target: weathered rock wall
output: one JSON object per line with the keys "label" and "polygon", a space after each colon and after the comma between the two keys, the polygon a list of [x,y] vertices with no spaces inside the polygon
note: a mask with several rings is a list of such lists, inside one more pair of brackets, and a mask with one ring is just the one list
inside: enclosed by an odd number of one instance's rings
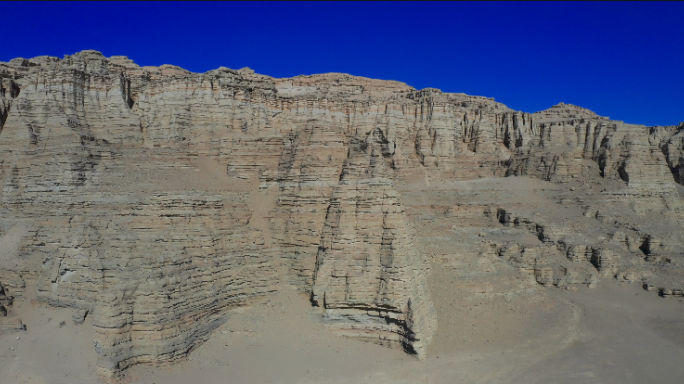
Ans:
{"label": "weathered rock wall", "polygon": [[[106,58],[96,51],[86,51],[60,59],[46,56],[0,63],[0,167],[2,232],[20,224],[28,227],[12,260],[0,264],[0,269],[36,284],[38,298],[52,304],[74,308],[74,321],[93,315],[101,377],[114,378],[132,364],[179,360],[210,335],[231,310],[273,292],[281,282],[294,283],[324,310],[324,319],[337,333],[407,349],[423,357],[436,323],[427,283],[428,260],[415,239],[412,218],[435,207],[416,205],[408,215],[396,184],[429,185],[434,182],[526,175],[558,183],[609,181],[612,187],[575,204],[585,207],[586,221],[621,223],[625,227],[652,214],[664,216],[670,226],[680,226],[682,207],[675,182],[682,183],[682,127],[646,127],[616,122],[579,107],[562,104],[534,114],[516,112],[490,98],[445,93],[431,88],[418,91],[403,83],[332,74],[276,79],[250,71],[221,68],[198,75],[171,65],[141,67],[125,57]],[[491,245],[494,253],[533,275],[541,285],[594,284],[599,274],[639,267],[639,262],[625,262],[619,243],[592,247],[591,241],[565,242],[562,229],[544,231],[544,247]],[[658,228],[625,234],[640,239],[645,256],[664,261],[681,251],[682,243]],[[486,217],[481,211],[492,202],[478,202],[471,207],[451,205],[445,208],[463,226]],[[203,171],[198,159],[210,159],[220,170],[202,179],[192,175]],[[277,190],[273,207],[263,207],[252,198],[268,190]],[[613,218],[610,210],[628,208],[630,215]],[[0,284],[16,286],[0,273]],[[629,258],[641,251],[630,244]]]}
{"label": "weathered rock wall", "polygon": [[391,180],[391,144],[379,128],[352,140],[339,183],[332,193],[316,261],[312,301],[325,309],[326,320],[333,323],[337,332],[352,337],[360,337],[388,345],[397,344],[423,358],[435,327],[434,310],[427,287],[428,266],[424,255],[419,254],[414,242],[412,230]]}

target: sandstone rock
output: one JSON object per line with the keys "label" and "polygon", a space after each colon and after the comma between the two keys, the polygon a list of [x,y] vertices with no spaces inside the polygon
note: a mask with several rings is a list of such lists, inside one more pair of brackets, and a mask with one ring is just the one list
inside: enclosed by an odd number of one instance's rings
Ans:
{"label": "sandstone rock", "polygon": [[25,330],[25,327],[22,323],[21,319],[17,315],[13,313],[9,310],[12,306],[14,301],[14,297],[9,296],[1,282],[0,283],[0,330]]}
{"label": "sandstone rock", "polygon": [[[446,93],[434,88],[417,90],[405,84],[335,73],[277,79],[243,68],[194,73],[172,65],[142,68],[124,56],[106,57],[95,51],[83,51],[62,59],[46,56],[0,63],[0,232],[8,253],[0,261],[0,284],[18,298],[35,282],[38,300],[72,309],[77,323],[92,315],[99,374],[106,380],[118,379],[131,364],[177,362],[210,336],[231,312],[275,291],[279,283],[293,283],[322,308],[323,319],[334,332],[412,351],[423,357],[437,322],[427,284],[429,266],[452,269],[477,292],[491,292],[482,283],[510,273],[518,290],[537,284],[569,288],[582,284],[594,287],[600,279],[641,280],[658,287],[676,287],[682,276],[682,199],[682,127],[647,127],[614,121],[577,106],[561,104],[537,113],[516,112],[490,98]],[[19,221],[28,227],[15,242],[9,234]],[[10,306],[3,304],[14,325],[21,324]]]}
{"label": "sandstone rock", "polygon": [[75,324],[83,324],[89,311],[85,309],[78,309],[73,312],[73,320]]}
{"label": "sandstone rock", "polygon": [[434,311],[427,286],[427,265],[422,255],[417,252],[411,231],[400,202],[391,182],[388,151],[385,147],[389,144],[381,130],[377,129],[351,140],[348,157],[343,168],[339,185],[333,190],[316,262],[312,301],[325,309],[325,315],[339,333],[390,345],[395,343],[423,358],[435,327]]}

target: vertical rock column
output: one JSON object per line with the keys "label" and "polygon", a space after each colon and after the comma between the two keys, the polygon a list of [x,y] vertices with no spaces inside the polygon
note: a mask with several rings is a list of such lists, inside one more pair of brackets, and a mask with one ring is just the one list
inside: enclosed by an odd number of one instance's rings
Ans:
{"label": "vertical rock column", "polygon": [[400,347],[422,358],[426,356],[426,348],[436,327],[434,309],[427,286],[427,264],[414,248],[409,224],[390,177],[391,152],[386,147],[389,143],[377,127],[363,137],[352,138],[339,185],[333,190],[317,256],[312,301],[325,309],[325,318],[333,331],[344,336],[359,338],[392,347]]}

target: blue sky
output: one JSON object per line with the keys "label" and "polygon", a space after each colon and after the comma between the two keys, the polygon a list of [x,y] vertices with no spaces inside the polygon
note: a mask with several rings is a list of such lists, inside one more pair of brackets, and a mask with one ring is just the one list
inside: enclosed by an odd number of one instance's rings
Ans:
{"label": "blue sky", "polygon": [[0,60],[41,55],[62,56],[86,49],[96,49],[107,56],[125,55],[142,65],[173,64],[200,73],[221,66],[233,68],[250,67],[259,73],[280,77],[329,72],[342,72],[374,78],[400,80],[417,88],[434,87],[445,91],[492,97],[514,109],[535,112],[561,102],[577,104],[614,119],[645,125],[669,125],[684,121],[684,3],[350,3],[18,3],[0,2],[3,36],[0,46]]}

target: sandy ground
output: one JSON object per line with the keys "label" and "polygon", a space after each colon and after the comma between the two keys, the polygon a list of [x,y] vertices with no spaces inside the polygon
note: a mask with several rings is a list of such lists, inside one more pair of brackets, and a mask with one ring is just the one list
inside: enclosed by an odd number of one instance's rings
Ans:
{"label": "sandy ground", "polygon": [[[524,293],[498,297],[483,295],[478,300],[458,297],[458,288],[439,289],[441,279],[449,279],[447,273],[435,276],[432,288],[440,323],[425,361],[419,361],[403,352],[332,335],[317,320],[318,315],[305,296],[288,287],[251,308],[236,311],[208,342],[193,351],[188,361],[172,366],[136,366],[129,371],[130,382],[143,384],[248,383],[624,383],[678,383],[684,375],[684,305],[681,300],[661,299],[637,286],[610,282],[592,290],[582,289],[574,292],[552,288],[532,289]],[[51,308],[39,303],[19,299],[15,308],[27,326],[26,332],[5,332],[0,335],[0,377],[4,383],[95,383],[95,356],[92,344],[92,324],[73,325],[70,310]]]}
{"label": "sandy ground", "polygon": [[10,384],[94,383],[98,383],[95,371],[96,363],[96,354],[94,353],[92,320],[88,318],[83,325],[75,325],[72,319],[71,310],[50,307],[45,304],[27,300],[17,300],[13,309],[21,318],[26,327],[27,331],[0,331],[0,382]]}

